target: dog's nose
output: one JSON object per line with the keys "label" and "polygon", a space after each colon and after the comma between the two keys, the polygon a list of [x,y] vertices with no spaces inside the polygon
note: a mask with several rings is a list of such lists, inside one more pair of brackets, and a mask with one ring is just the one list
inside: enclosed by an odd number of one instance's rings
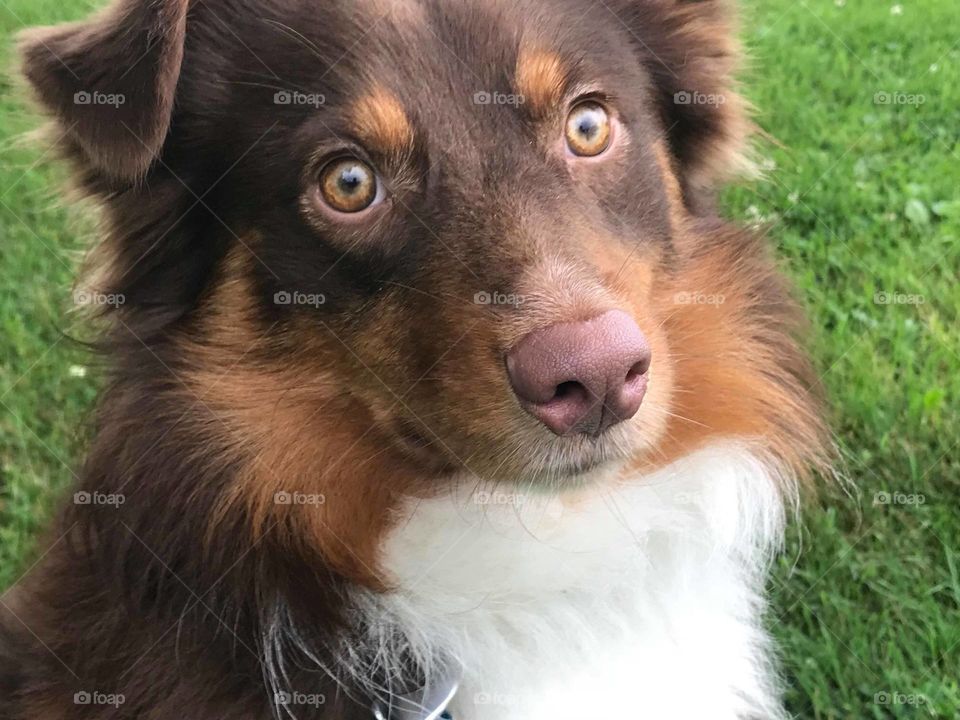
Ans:
{"label": "dog's nose", "polygon": [[614,309],[587,321],[555,324],[526,335],[506,355],[506,365],[510,382],[523,407],[557,435],[580,433],[598,435],[611,426],[633,416],[639,409],[646,390],[651,353],[646,337],[628,314]]}

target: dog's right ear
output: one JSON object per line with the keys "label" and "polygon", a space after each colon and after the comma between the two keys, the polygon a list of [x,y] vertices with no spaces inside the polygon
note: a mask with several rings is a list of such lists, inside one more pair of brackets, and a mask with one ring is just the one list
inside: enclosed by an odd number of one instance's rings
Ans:
{"label": "dog's right ear", "polygon": [[22,70],[44,108],[56,118],[65,136],[81,154],[81,159],[116,182],[131,183],[144,175],[162,148],[170,123],[184,49],[186,18],[189,0],[119,0],[100,14],[83,22],[27,30],[19,36]]}

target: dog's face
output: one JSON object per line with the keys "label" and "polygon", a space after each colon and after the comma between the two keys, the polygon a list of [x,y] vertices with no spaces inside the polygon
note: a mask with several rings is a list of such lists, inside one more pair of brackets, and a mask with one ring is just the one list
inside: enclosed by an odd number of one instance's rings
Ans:
{"label": "dog's face", "polygon": [[250,466],[266,458],[288,476],[328,476],[332,464],[351,476],[381,455],[362,496],[368,499],[399,465],[425,477],[465,471],[478,478],[570,486],[611,461],[662,464],[720,436],[755,442],[782,463],[801,468],[822,437],[804,355],[792,341],[793,307],[758,238],[724,225],[711,214],[714,185],[737,169],[747,124],[731,79],[736,53],[723,2],[712,0],[530,0],[507,2],[416,0],[316,4],[307,0],[122,0],[111,12],[82,25],[42,31],[24,40],[25,74],[63,127],[63,144],[79,166],[81,184],[106,204],[108,232],[97,261],[103,274],[95,290],[122,295],[115,334],[158,355],[217,417],[196,431],[216,435],[220,453],[250,453]]}
{"label": "dog's face", "polygon": [[[565,479],[608,459],[655,447],[664,429],[671,395],[670,352],[656,295],[668,281],[674,231],[667,191],[672,178],[657,91],[623,25],[607,11],[584,26],[575,21],[586,6],[534,3],[410,3],[385,9],[371,2],[331,7],[320,24],[306,6],[275,21],[255,17],[236,29],[244,40],[243,71],[232,73],[219,115],[243,120],[204,138],[202,148],[230,157],[250,149],[217,190],[227,201],[219,212],[251,251],[242,267],[257,306],[257,333],[290,331],[315,353],[316,372],[358,399],[378,429],[405,452],[434,467],[463,468],[486,478]],[[564,356],[575,366],[596,363],[602,368],[568,367],[551,377],[533,377]],[[634,333],[625,349],[588,347],[619,342],[621,333]],[[554,339],[542,333],[556,324],[569,326]],[[353,44],[356,57],[334,62]]]}

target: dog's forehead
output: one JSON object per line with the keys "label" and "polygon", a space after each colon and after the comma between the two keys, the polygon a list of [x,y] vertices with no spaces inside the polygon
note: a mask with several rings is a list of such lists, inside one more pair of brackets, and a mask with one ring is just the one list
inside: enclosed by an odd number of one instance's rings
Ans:
{"label": "dog's forehead", "polygon": [[[422,0],[360,0],[331,3],[319,10],[313,0],[298,0],[292,5],[284,3],[264,19],[276,30],[302,42],[296,50],[306,65],[315,67],[317,81],[334,89],[346,85],[345,92],[356,93],[359,79],[409,95],[415,90],[440,95],[454,83],[458,92],[471,87],[477,92],[504,92],[516,87],[516,79],[531,81],[551,70],[555,82],[563,65],[575,66],[585,57],[603,52],[612,54],[611,42],[599,50],[598,36],[611,18],[604,16],[588,30],[576,24],[582,17],[582,3],[575,0]],[[257,36],[260,31],[254,26],[250,32]]]}
{"label": "dog's forehead", "polygon": [[361,131],[397,142],[410,139],[418,127],[428,126],[437,134],[464,141],[480,123],[510,122],[518,105],[527,116],[543,117],[556,108],[577,79],[588,83],[605,69],[623,68],[625,58],[615,54],[626,47],[616,42],[617,29],[606,15],[588,29],[576,24],[583,15],[582,3],[575,0],[457,0],[364,0],[326,5],[322,13],[305,0],[268,20],[276,32],[285,35],[282,49],[263,44],[268,66],[292,68],[301,88],[310,87],[325,95],[330,112],[339,109]]}
{"label": "dog's forehead", "polygon": [[377,22],[388,19],[391,23],[402,24],[412,27],[423,27],[430,21],[425,0],[361,0],[352,4],[348,11],[364,13],[373,20]]}
{"label": "dog's forehead", "polygon": [[465,39],[470,35],[482,38],[488,33],[487,39],[507,41],[518,34],[554,25],[556,30],[569,26],[575,12],[582,20],[582,12],[586,5],[585,0],[357,0],[349,3],[339,3],[337,10],[339,17],[351,24],[361,19],[367,31],[425,31],[442,41],[458,36]]}

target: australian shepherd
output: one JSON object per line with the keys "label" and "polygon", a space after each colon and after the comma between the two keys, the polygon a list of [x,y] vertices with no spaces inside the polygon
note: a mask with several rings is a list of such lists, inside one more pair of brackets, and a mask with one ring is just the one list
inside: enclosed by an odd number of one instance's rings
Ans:
{"label": "australian shepherd", "polygon": [[587,718],[783,718],[775,652],[764,626],[764,584],[791,505],[830,458],[816,384],[798,329],[802,316],[761,235],[719,218],[714,204],[720,183],[744,171],[752,126],[734,78],[739,54],[728,6],[716,0],[117,0],[92,20],[25,32],[20,45],[23,73],[54,128],[77,187],[96,204],[103,224],[76,292],[95,312],[96,344],[108,366],[89,454],[36,563],[0,604],[0,717],[4,720],[261,720],[286,717],[340,720],[583,720]]}

